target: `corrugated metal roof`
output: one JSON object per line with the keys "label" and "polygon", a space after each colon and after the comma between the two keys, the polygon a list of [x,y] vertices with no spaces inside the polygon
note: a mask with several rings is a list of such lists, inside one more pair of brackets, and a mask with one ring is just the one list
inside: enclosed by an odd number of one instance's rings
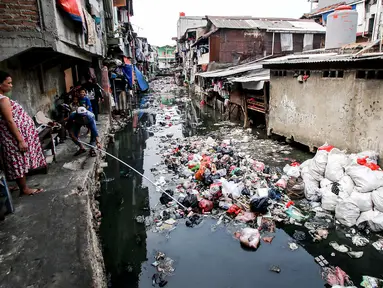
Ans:
{"label": "corrugated metal roof", "polygon": [[206,78],[212,78],[225,77],[254,70],[258,70],[262,69],[262,63],[258,62],[254,64],[249,64],[236,66],[224,69],[223,69],[212,71],[202,73],[198,73],[195,75],[200,76]]}
{"label": "corrugated metal roof", "polygon": [[207,22],[207,20],[202,16],[182,16],[184,17],[180,17],[177,24],[177,36],[179,40],[185,33],[187,29],[192,28],[196,28],[206,26]]}
{"label": "corrugated metal roof", "polygon": [[317,54],[295,55],[291,55],[264,61],[263,64],[264,67],[268,67],[270,65],[294,64],[312,63],[335,62],[351,62],[358,61],[379,59],[383,59],[383,55],[379,53],[373,53],[357,57],[353,54],[344,54],[329,53],[325,54]]}
{"label": "corrugated metal roof", "polygon": [[228,79],[228,81],[233,82],[240,83],[257,82],[262,81],[266,81],[270,80],[270,70],[268,69],[262,69],[262,70],[251,74],[239,77],[233,77]]}
{"label": "corrugated metal roof", "polygon": [[316,9],[309,13],[304,14],[305,17],[311,17],[316,15],[320,15],[329,12],[342,5],[351,5],[363,2],[363,0],[332,0],[334,1],[329,1],[327,5],[323,7],[319,7]]}
{"label": "corrugated metal roof", "polygon": [[291,31],[298,32],[307,33],[308,31],[318,33],[316,32],[323,33],[325,32],[325,27],[324,27],[314,21],[290,19],[263,19],[248,17],[241,18],[235,17],[231,18],[227,17],[212,17],[208,16],[208,18],[216,28],[221,29],[219,28],[234,29],[256,29],[267,30],[274,31],[272,30]]}

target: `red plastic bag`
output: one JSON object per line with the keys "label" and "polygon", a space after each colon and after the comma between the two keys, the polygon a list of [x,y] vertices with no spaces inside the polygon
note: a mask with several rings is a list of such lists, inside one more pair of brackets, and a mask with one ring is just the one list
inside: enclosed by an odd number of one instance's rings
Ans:
{"label": "red plastic bag", "polygon": [[357,162],[359,165],[363,165],[363,166],[367,164],[367,160],[368,156],[367,156],[363,158],[359,158],[358,157]]}
{"label": "red plastic bag", "polygon": [[78,0],[57,0],[58,5],[67,13],[70,15],[70,16],[74,21],[83,22],[83,16],[81,8],[81,5]]}
{"label": "red plastic bag", "polygon": [[213,202],[205,199],[203,199],[199,202],[199,206],[202,211],[202,213],[209,212],[213,209]]}
{"label": "red plastic bag", "polygon": [[335,147],[331,145],[327,145],[329,146],[323,146],[318,148],[319,151],[325,150],[323,151],[331,152]]}
{"label": "red plastic bag", "polygon": [[208,167],[210,166],[211,160],[209,156],[207,156],[203,155],[202,158],[201,162],[201,166]]}
{"label": "red plastic bag", "polygon": [[228,214],[237,215],[241,212],[241,210],[237,205],[233,204],[227,211]]}
{"label": "red plastic bag", "polygon": [[381,170],[380,166],[372,162],[368,162],[368,160],[367,162],[368,156],[367,156],[363,158],[358,158],[357,161],[358,164],[364,166],[368,167],[369,168],[374,171],[376,171]]}
{"label": "red plastic bag", "polygon": [[290,166],[295,167],[301,166],[300,165],[300,163],[295,161],[296,162],[291,163]]}

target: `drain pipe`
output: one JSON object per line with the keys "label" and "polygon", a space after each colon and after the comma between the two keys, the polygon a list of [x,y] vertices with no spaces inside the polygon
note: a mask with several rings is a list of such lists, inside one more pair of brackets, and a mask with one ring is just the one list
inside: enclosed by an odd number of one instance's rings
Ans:
{"label": "drain pipe", "polygon": [[268,56],[273,56],[274,55],[274,51],[275,37],[275,32],[273,32],[272,41],[272,50],[271,55]]}
{"label": "drain pipe", "polygon": [[372,39],[372,41],[374,41],[378,39],[380,26],[381,26],[381,12],[382,0],[377,0],[377,10],[375,15],[374,24]]}
{"label": "drain pipe", "polygon": [[168,193],[161,187],[156,184],[151,180],[149,178],[142,174],[131,166],[120,159],[109,153],[104,150],[89,144],[79,140],[77,141],[84,145],[99,151],[104,153],[109,156],[118,161],[132,170],[147,180],[162,192],[168,196],[178,204],[185,210],[188,210],[188,208],[186,207],[177,200],[172,196]]}

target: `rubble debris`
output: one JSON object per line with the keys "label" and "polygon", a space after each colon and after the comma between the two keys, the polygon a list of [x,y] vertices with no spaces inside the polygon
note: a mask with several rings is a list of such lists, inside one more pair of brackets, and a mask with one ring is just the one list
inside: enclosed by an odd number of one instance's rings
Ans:
{"label": "rubble debris", "polygon": [[363,280],[360,284],[361,287],[368,288],[373,288],[382,287],[383,285],[383,280],[381,279],[369,276],[363,276]]}
{"label": "rubble debris", "polygon": [[352,249],[345,245],[339,245],[337,242],[333,241],[329,243],[330,246],[337,251],[342,252],[340,253],[345,253],[350,251]]}
{"label": "rubble debris", "polygon": [[295,240],[302,241],[306,239],[306,235],[305,232],[296,230],[295,231],[293,235],[293,237]]}
{"label": "rubble debris", "polygon": [[373,243],[372,244],[375,249],[379,251],[383,251],[383,239],[379,239],[379,240]]}
{"label": "rubble debris", "polygon": [[281,270],[279,266],[271,266],[270,269],[270,271],[278,273],[282,272],[281,271]]}
{"label": "rubble debris", "polygon": [[337,267],[330,266],[328,267],[323,267],[322,274],[322,278],[332,287],[336,285],[345,286],[353,286],[353,284],[350,279],[350,278],[341,268]]}
{"label": "rubble debris", "polygon": [[249,228],[245,228],[240,231],[241,232],[236,232],[235,235],[235,237],[239,239],[242,245],[243,245],[250,248],[257,249],[260,241],[260,234],[258,230],[256,229]]}
{"label": "rubble debris", "polygon": [[292,242],[291,242],[289,243],[288,243],[290,250],[292,250],[293,251],[298,249],[298,245],[296,243]]}
{"label": "rubble debris", "polygon": [[346,245],[339,245],[337,242],[333,241],[329,243],[330,246],[337,251],[342,252],[340,253],[345,253],[351,258],[357,259],[362,257],[364,253],[362,252],[364,251],[352,251],[352,248]]}
{"label": "rubble debris", "polygon": [[352,242],[354,245],[362,247],[367,245],[369,242],[370,241],[366,238],[359,235],[356,235],[352,237]]}
{"label": "rubble debris", "polygon": [[263,237],[262,240],[266,243],[271,243],[274,238],[274,236],[265,236],[267,237]]}
{"label": "rubble debris", "polygon": [[324,255],[320,255],[320,256],[314,258],[317,263],[322,267],[325,267],[329,265],[329,262],[322,256]]}

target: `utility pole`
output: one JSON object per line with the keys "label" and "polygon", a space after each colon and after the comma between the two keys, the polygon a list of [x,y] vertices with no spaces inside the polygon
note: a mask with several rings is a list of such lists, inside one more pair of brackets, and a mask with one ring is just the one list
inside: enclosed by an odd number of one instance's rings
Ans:
{"label": "utility pole", "polygon": [[373,31],[372,37],[372,41],[374,41],[378,40],[379,36],[379,33],[381,21],[381,12],[382,0],[377,0],[377,10],[375,15]]}

